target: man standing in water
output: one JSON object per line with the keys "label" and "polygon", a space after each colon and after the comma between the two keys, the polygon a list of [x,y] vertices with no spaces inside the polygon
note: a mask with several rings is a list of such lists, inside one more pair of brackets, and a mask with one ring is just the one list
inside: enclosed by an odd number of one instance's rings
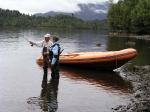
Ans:
{"label": "man standing in water", "polygon": [[42,56],[43,54],[43,67],[44,73],[47,73],[47,70],[49,61],[50,61],[51,69],[51,77],[54,79],[59,79],[59,61],[60,49],[60,45],[56,42],[60,39],[59,38],[55,36],[51,36],[50,34],[46,34],[45,36],[44,34],[44,40],[40,42],[34,43],[36,42],[29,41],[32,46],[35,45],[41,47],[43,47]]}
{"label": "man standing in water", "polygon": [[49,51],[50,50],[48,50],[51,45],[52,47],[53,42],[51,40],[51,35],[49,34],[45,34],[44,36],[44,40],[43,40],[39,42],[35,42],[29,41],[32,46],[34,45],[40,47],[44,48],[43,49],[42,51],[43,59],[43,66],[44,72],[48,73],[47,72],[48,65],[49,59],[49,55],[48,57]]}
{"label": "man standing in water", "polygon": [[52,42],[53,42],[52,46],[49,47],[49,57],[51,64],[51,77],[55,79],[58,79],[59,77],[59,61],[60,49],[60,45],[56,42],[60,39],[58,37],[54,36],[52,38]]}

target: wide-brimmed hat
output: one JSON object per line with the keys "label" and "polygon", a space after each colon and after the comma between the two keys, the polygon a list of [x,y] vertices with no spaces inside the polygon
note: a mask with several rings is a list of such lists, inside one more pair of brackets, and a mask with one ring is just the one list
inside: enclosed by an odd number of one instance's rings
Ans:
{"label": "wide-brimmed hat", "polygon": [[49,34],[45,34],[44,37],[51,37],[51,35]]}

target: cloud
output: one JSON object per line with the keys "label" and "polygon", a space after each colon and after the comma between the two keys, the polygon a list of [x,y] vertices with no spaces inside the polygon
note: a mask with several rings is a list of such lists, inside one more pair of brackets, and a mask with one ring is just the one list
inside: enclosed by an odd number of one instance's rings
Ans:
{"label": "cloud", "polygon": [[80,8],[76,5],[79,3],[100,3],[105,1],[109,1],[107,0],[4,0],[6,1],[0,0],[0,8],[14,10],[18,10],[22,13],[31,14],[37,13],[41,13],[51,11],[57,11],[68,12],[72,12],[80,10]]}

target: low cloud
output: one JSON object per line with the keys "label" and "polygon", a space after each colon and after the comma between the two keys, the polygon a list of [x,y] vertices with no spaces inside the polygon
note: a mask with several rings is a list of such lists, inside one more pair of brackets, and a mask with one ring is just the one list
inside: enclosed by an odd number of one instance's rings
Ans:
{"label": "low cloud", "polygon": [[57,11],[61,12],[59,11],[66,12],[72,12],[79,11],[80,9],[77,4],[82,3],[86,3],[84,4],[89,3],[101,3],[109,0],[4,0],[6,1],[0,0],[0,8],[14,10],[18,10],[22,13],[30,14],[39,13],[39,12],[42,13],[50,11]]}

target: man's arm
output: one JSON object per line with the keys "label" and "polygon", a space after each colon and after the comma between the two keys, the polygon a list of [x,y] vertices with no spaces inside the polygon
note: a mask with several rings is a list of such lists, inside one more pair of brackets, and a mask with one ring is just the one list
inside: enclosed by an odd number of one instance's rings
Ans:
{"label": "man's arm", "polygon": [[34,45],[38,47],[43,47],[43,41],[37,42],[30,41],[28,42],[32,45]]}

